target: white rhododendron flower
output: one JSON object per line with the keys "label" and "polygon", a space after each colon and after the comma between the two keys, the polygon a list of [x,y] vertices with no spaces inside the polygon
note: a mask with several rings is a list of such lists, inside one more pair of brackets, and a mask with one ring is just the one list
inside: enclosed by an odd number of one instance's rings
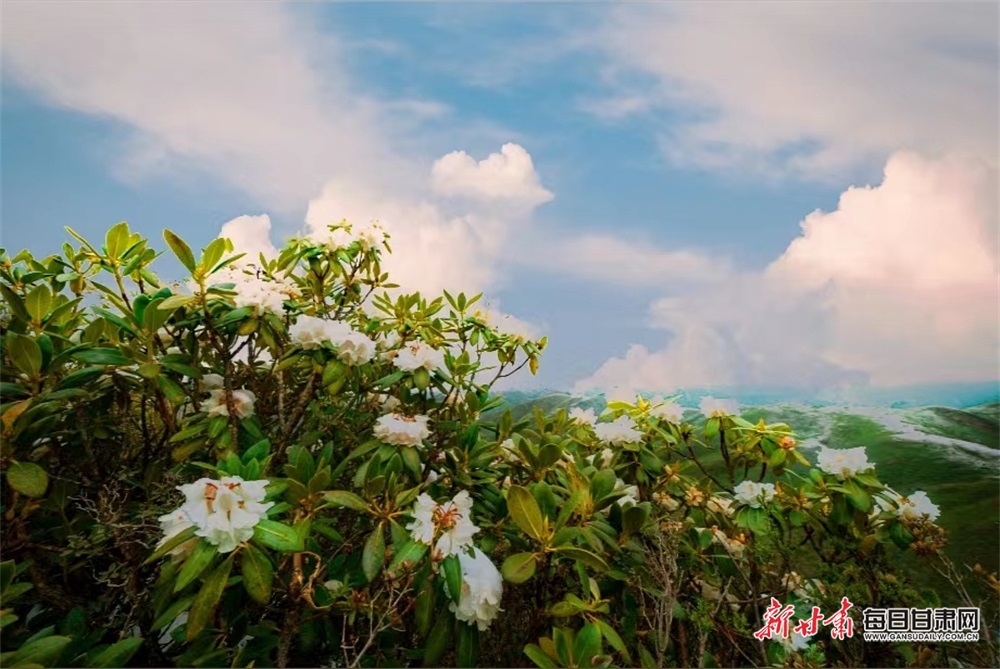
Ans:
{"label": "white rhododendron flower", "polygon": [[725,548],[728,553],[735,559],[740,559],[744,556],[745,545],[737,539],[730,538],[726,533],[718,529],[712,530],[714,540]]}
{"label": "white rhododendron flower", "polygon": [[401,371],[412,372],[422,368],[429,372],[439,368],[445,368],[444,354],[424,342],[415,342],[397,351],[392,363]]}
{"label": "white rhododendron flower", "polygon": [[[183,507],[177,509],[170,513],[159,517],[158,520],[164,535],[161,540],[157,543],[156,548],[161,547],[173,538],[189,528],[194,526]],[[168,553],[173,556],[179,556],[188,552],[191,542],[187,542],[176,547]]]}
{"label": "white rhododendron flower", "polygon": [[267,281],[258,279],[242,270],[234,267],[228,267],[214,274],[212,278],[213,284],[234,283],[232,290],[235,294],[233,298],[236,308],[249,307],[256,309],[259,313],[270,312],[279,315],[284,315],[284,301],[297,295],[297,287],[289,283],[274,281]]}
{"label": "white rhododendron flower", "polygon": [[614,492],[625,492],[624,496],[615,501],[616,503],[623,508],[630,506],[639,504],[639,491],[636,485],[626,486],[622,479],[617,479]]}
{"label": "white rhododendron flower", "polygon": [[324,341],[328,340],[327,327],[327,321],[318,317],[306,315],[299,315],[296,322],[289,326],[288,331],[290,339],[297,345],[307,349],[316,348],[322,345]]}
{"label": "white rhododendron flower", "polygon": [[720,399],[709,396],[705,396],[700,403],[700,410],[706,418],[718,418],[736,415],[739,413],[739,405],[737,401],[729,399]]}
{"label": "white rhododendron flower", "polygon": [[600,440],[606,442],[614,444],[634,443],[642,439],[643,433],[635,428],[634,422],[627,416],[622,416],[612,422],[608,423],[599,423],[594,426],[595,433]]}
{"label": "white rhododendron flower", "polygon": [[330,226],[325,230],[312,236],[318,242],[334,249],[347,248],[357,241],[364,251],[382,246],[386,238],[386,234],[383,228],[374,220],[367,223],[348,223],[344,221],[334,226]]}
{"label": "white rhododendron flower", "polygon": [[[662,397],[656,397],[650,402],[656,407],[651,409],[651,414],[665,421],[676,424],[680,424],[683,419],[684,410],[680,405],[675,402],[665,402]],[[654,405],[660,404],[660,407]]]}
{"label": "white rhododendron flower", "polygon": [[733,500],[716,496],[712,496],[706,504],[707,510],[721,515],[731,516],[734,512],[733,505]]}
{"label": "white rhododendron flower", "polygon": [[[232,391],[232,405],[237,417],[243,419],[251,417],[254,413],[255,394],[250,391],[242,389]],[[226,391],[222,389],[210,390],[210,397],[202,403],[201,410],[205,412],[210,416],[229,416],[229,408],[226,396]]]}
{"label": "white rhododendron flower", "polygon": [[462,576],[462,587],[458,605],[453,602],[448,606],[458,620],[477,625],[480,631],[485,631],[500,611],[500,603],[503,592],[502,575],[486,554],[478,548],[474,547],[472,556],[463,550],[459,554]]}
{"label": "white rhododendron flower", "polygon": [[[600,468],[605,468],[609,467],[614,457],[614,452],[609,448],[605,448],[598,454],[593,454],[585,458],[586,462]],[[598,460],[598,456],[601,458]]]}
{"label": "white rhododendron flower", "polygon": [[881,498],[876,497],[875,501],[880,511],[895,511],[899,517],[909,520],[919,519],[926,515],[931,522],[935,521],[940,515],[940,508],[933,503],[925,492],[917,491],[906,497],[901,496],[890,490],[886,492],[891,496],[895,506]]}
{"label": "white rhododendron flower", "polygon": [[833,449],[822,447],[817,459],[817,467],[828,474],[835,475],[841,480],[872,468],[872,464],[868,461],[865,448],[861,447],[846,449]]}
{"label": "white rhododendron flower", "polygon": [[370,337],[353,329],[346,322],[322,319],[314,316],[304,315],[298,317],[297,321],[289,327],[289,337],[296,344],[305,349],[317,348],[328,342],[337,349],[338,359],[347,364],[354,366],[366,363],[374,357],[376,352],[376,343]]}
{"label": "white rhododendron flower", "polygon": [[509,438],[500,443],[501,451],[503,459],[507,462],[512,463],[520,461],[520,460],[515,443],[512,438]]}
{"label": "white rhododendron flower", "polygon": [[569,412],[568,416],[571,421],[581,424],[593,426],[597,424],[597,417],[592,409],[573,408]]}
{"label": "white rhododendron flower", "polygon": [[384,415],[377,420],[374,429],[374,436],[384,443],[399,446],[420,446],[423,440],[429,437],[431,433],[428,424],[428,416],[406,416],[401,414],[394,413]]}
{"label": "white rhododendron flower", "polygon": [[185,495],[185,503],[177,510],[160,518],[165,533],[164,542],[193,525],[197,527],[196,536],[203,537],[218,548],[219,553],[228,553],[253,536],[253,529],[274,502],[263,503],[267,480],[245,481],[239,477],[226,477],[219,480],[205,478],[176,488]]}
{"label": "white rhododendron flower", "polygon": [[763,503],[771,502],[776,492],[775,486],[770,483],[759,483],[747,480],[742,482],[734,488],[735,497],[738,502],[756,508],[760,508]]}
{"label": "white rhododendron flower", "polygon": [[374,357],[376,352],[376,345],[374,341],[364,334],[352,330],[336,342],[338,359],[348,365],[355,366],[366,363]]}
{"label": "white rhododendron flower", "polygon": [[433,559],[440,560],[459,552],[472,544],[472,536],[480,530],[471,521],[472,500],[467,491],[461,491],[450,501],[439,505],[427,493],[422,493],[416,500],[412,514],[414,520],[405,527],[411,531],[411,537],[415,541],[434,546]]}
{"label": "white rhododendron flower", "polygon": [[779,639],[786,650],[795,651],[806,650],[809,646],[809,638],[795,631],[790,631],[789,637]]}
{"label": "white rhododendron flower", "polygon": [[202,380],[205,389],[212,390],[222,389],[224,386],[224,378],[220,374],[211,373],[203,375]]}
{"label": "white rhododendron flower", "polygon": [[668,494],[656,492],[652,494],[653,501],[656,502],[671,512],[677,510],[680,506],[680,502]]}

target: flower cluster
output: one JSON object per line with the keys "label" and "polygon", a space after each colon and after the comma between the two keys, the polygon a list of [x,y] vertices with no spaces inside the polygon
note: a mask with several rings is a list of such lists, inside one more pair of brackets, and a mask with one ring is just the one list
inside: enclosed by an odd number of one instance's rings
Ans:
{"label": "flower cluster", "polygon": [[413,372],[419,369],[424,369],[428,372],[445,367],[444,356],[442,352],[422,342],[415,342],[396,352],[393,361],[394,365],[402,371]]}
{"label": "flower cluster", "polygon": [[406,526],[414,541],[433,546],[432,559],[439,561],[453,555],[458,556],[462,574],[462,588],[458,604],[452,603],[450,608],[458,620],[477,625],[480,630],[485,630],[500,611],[500,603],[503,588],[501,575],[495,566],[481,550],[473,546],[472,538],[480,529],[471,522],[472,500],[467,491],[461,491],[449,502],[439,504],[425,493],[418,497],[412,513],[413,521]]}
{"label": "flower cluster", "polygon": [[872,464],[868,461],[865,449],[861,447],[846,449],[832,449],[823,447],[820,451],[817,460],[817,467],[828,474],[835,475],[842,480],[872,468]]}
{"label": "flower cluster", "polygon": [[572,408],[569,412],[568,416],[570,420],[576,423],[584,425],[595,426],[597,422],[597,417],[592,409]]}
{"label": "flower cluster", "polygon": [[328,342],[336,348],[340,360],[349,365],[356,366],[370,361],[376,353],[376,344],[371,338],[352,329],[347,323],[319,318],[314,316],[302,315],[289,328],[289,336],[295,344],[306,349],[317,348]]}
{"label": "flower cluster", "polygon": [[914,520],[926,516],[932,523],[938,518],[940,513],[939,507],[933,503],[925,492],[917,491],[906,497],[900,495],[891,490],[887,490],[887,494],[893,499],[891,503],[876,497],[876,503],[879,512],[894,511],[901,518],[907,520]]}
{"label": "flower cluster", "polygon": [[776,492],[775,485],[768,483],[761,483],[747,480],[734,487],[735,499],[742,504],[751,506],[753,508],[761,508],[762,504],[766,504],[774,498]]}
{"label": "flower cluster", "polygon": [[[254,407],[256,398],[253,392],[243,389],[233,390],[231,394],[231,401],[227,400],[226,391],[221,388],[214,388],[209,391],[209,397],[201,404],[201,410],[207,413],[209,417],[230,415],[230,403],[235,414],[239,419],[245,419],[251,417],[254,413]],[[209,376],[219,376],[217,375],[205,375]]]}
{"label": "flower cluster", "polygon": [[164,535],[159,546],[191,527],[196,527],[195,536],[204,537],[223,554],[230,552],[253,536],[253,529],[273,504],[273,502],[264,503],[266,480],[246,481],[239,477],[233,476],[218,480],[203,478],[193,483],[177,487],[185,495],[185,503],[174,511],[159,518]]}
{"label": "flower cluster", "polygon": [[635,485],[626,485],[624,481],[618,478],[614,490],[616,492],[623,492],[625,495],[617,500],[617,504],[623,508],[639,504],[639,488]]}
{"label": "flower cluster", "polygon": [[652,400],[653,407],[650,412],[653,416],[670,423],[679,424],[683,421],[684,410],[680,405],[675,402],[665,402],[661,397],[657,397]]}
{"label": "flower cluster", "polygon": [[700,401],[700,410],[706,418],[720,418],[739,414],[739,404],[734,400],[713,398],[715,397],[707,396]]}
{"label": "flower cluster", "polygon": [[384,443],[399,446],[420,446],[423,440],[429,437],[431,433],[428,424],[428,416],[408,416],[395,413],[382,415],[376,422],[374,428],[374,436]]}
{"label": "flower cluster", "polygon": [[503,589],[502,575],[486,554],[476,547],[472,547],[472,555],[465,551],[458,553],[462,576],[462,587],[458,605],[450,603],[449,608],[458,620],[477,625],[479,631],[485,631],[499,612]]}
{"label": "flower cluster", "polygon": [[384,245],[386,234],[383,228],[376,221],[371,221],[365,224],[349,224],[343,223],[339,225],[329,227],[327,232],[317,236],[317,241],[335,249],[348,248],[357,241],[364,252]]}
{"label": "flower cluster", "polygon": [[619,444],[634,443],[639,441],[643,438],[643,433],[637,429],[631,419],[627,416],[622,416],[617,419],[609,423],[599,423],[594,426],[595,433],[601,441],[613,444]]}

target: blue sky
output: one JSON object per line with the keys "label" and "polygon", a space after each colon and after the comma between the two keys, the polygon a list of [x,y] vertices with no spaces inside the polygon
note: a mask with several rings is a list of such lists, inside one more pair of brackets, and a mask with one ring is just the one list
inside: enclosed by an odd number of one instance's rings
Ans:
{"label": "blue sky", "polygon": [[272,242],[340,217],[382,219],[397,242],[391,268],[414,290],[480,289],[522,326],[551,340],[539,377],[524,382],[560,388],[670,391],[673,387],[766,383],[826,386],[863,381],[879,385],[997,379],[997,6],[991,3],[898,5],[688,4],[420,4],[56,3],[5,4],[2,121],[2,244],[9,250],[58,251],[64,224],[95,237],[118,219],[155,238],[167,226],[201,247],[240,215],[268,215]]}

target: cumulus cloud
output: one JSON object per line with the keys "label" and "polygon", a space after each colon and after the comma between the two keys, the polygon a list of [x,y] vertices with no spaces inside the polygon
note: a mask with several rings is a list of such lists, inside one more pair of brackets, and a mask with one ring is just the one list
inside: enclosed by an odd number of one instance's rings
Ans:
{"label": "cumulus cloud", "polygon": [[432,186],[436,192],[449,197],[462,197],[491,202],[508,202],[533,207],[552,200],[554,196],[541,185],[530,154],[522,146],[512,143],[503,144],[499,153],[492,153],[485,159],[478,162],[464,151],[455,151],[442,157],[435,162],[432,169]]}
{"label": "cumulus cloud", "polygon": [[202,169],[247,192],[268,208],[297,209],[334,174],[350,175],[358,181],[385,183],[386,179],[408,173],[412,165],[390,150],[392,132],[384,118],[393,112],[359,91],[339,64],[345,62],[337,39],[319,35],[310,22],[283,3],[246,3],[235,9],[232,3],[49,2],[5,4],[3,44],[4,76],[34,91],[51,104],[123,123],[132,132],[125,157],[115,157],[130,170]]}
{"label": "cumulus cloud", "polygon": [[[461,150],[444,156],[430,170],[434,189],[428,189],[428,162],[400,147],[415,145],[415,124],[449,116],[449,106],[424,98],[377,99],[365,94],[345,69],[344,49],[351,44],[327,24],[320,35],[306,10],[283,3],[245,3],[234,13],[232,3],[86,3],[53,1],[41,3],[14,3],[4,8],[3,47],[4,74],[51,104],[115,121],[131,131],[126,156],[116,156],[116,165],[129,179],[154,172],[206,173],[251,195],[262,208],[287,214],[308,203],[307,228],[317,230],[332,222],[380,220],[392,235],[393,252],[385,266],[407,290],[480,290],[499,286],[498,261],[513,229],[526,225],[532,208],[554,197],[541,184],[530,154],[520,145],[508,144],[478,164]],[[269,216],[243,216],[227,223],[221,232],[251,259],[275,252]],[[459,209],[443,197],[465,198]],[[495,204],[516,204],[514,211]]]}
{"label": "cumulus cloud", "polygon": [[697,250],[663,250],[651,245],[608,234],[586,234],[576,237],[548,240],[525,250],[520,260],[546,269],[586,280],[632,286],[662,286],[665,282],[686,284],[722,281],[731,273],[729,259],[711,257]]}
{"label": "cumulus cloud", "polygon": [[246,253],[241,262],[256,262],[262,253],[266,259],[276,256],[278,252],[271,238],[272,224],[269,215],[243,215],[229,221],[222,226],[219,237],[227,238],[233,243],[234,253]]}
{"label": "cumulus cloud", "polygon": [[633,345],[624,357],[608,360],[594,374],[576,384],[579,391],[595,387],[658,391],[690,386],[764,384],[814,387],[869,381],[876,385],[987,380],[998,377],[998,304],[1000,300],[1000,253],[997,246],[997,169],[980,161],[956,156],[934,161],[912,153],[897,153],[887,163],[881,185],[845,190],[835,211],[811,213],[802,223],[802,233],[764,272],[739,274],[723,284],[686,295],[660,299],[651,308],[652,323],[670,333],[669,342],[659,351]]}
{"label": "cumulus cloud", "polygon": [[677,163],[711,168],[749,170],[768,175],[826,178],[854,174],[855,168],[881,165],[896,149],[907,148],[933,155],[955,150],[970,152],[997,165],[998,80],[997,75],[998,11],[996,3],[823,3],[699,3],[629,4],[615,7],[595,35],[594,44],[608,56],[608,79],[614,82],[606,98],[586,101],[584,107],[602,116],[615,118],[656,109],[670,113],[656,129],[666,152]]}

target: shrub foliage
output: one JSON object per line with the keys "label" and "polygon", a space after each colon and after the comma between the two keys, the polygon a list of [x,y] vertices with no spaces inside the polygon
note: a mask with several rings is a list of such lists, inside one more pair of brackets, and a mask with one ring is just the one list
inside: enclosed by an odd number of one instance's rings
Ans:
{"label": "shrub foliage", "polygon": [[824,451],[816,464],[800,452],[790,425],[746,422],[727,402],[707,402],[697,427],[671,402],[610,403],[602,417],[580,409],[514,418],[491,388],[525,366],[533,374],[546,341],[504,332],[477,296],[407,294],[391,283],[379,264],[389,241],[377,226],[337,224],[324,240],[294,239],[274,258],[235,256],[228,240],[216,239],[198,254],[170,230],[163,239],[189,275],[180,283],[163,282],[151,269],[158,252],[121,222],[97,246],[74,232],[60,255],[37,259],[27,252],[0,258],[2,349],[2,663],[6,666],[643,666],[921,666],[961,655],[969,662],[995,663],[995,644],[874,644],[821,631],[800,643],[755,639],[771,597],[794,605],[797,618],[809,618],[813,605],[830,615],[846,596],[859,607],[937,606],[935,593],[919,593],[895,566],[905,550],[939,561],[945,532],[933,522],[938,510],[924,497],[902,498],[882,485],[861,451]]}

